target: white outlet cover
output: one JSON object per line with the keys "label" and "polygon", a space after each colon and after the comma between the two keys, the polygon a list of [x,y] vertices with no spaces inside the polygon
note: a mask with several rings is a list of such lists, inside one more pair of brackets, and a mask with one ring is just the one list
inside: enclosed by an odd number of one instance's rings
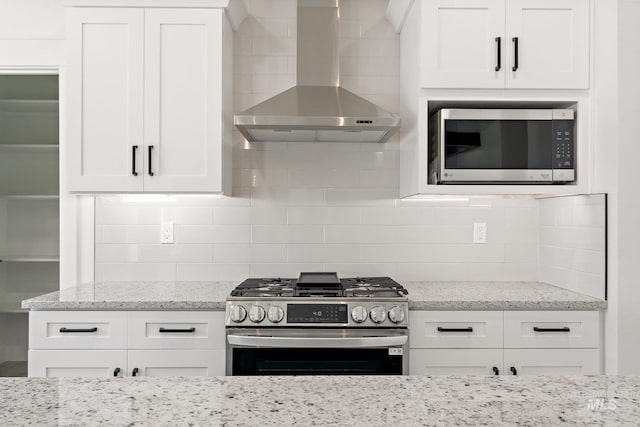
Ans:
{"label": "white outlet cover", "polygon": [[174,234],[173,230],[175,225],[171,222],[162,222],[161,225],[160,235],[160,239],[161,243],[169,244],[174,243]]}
{"label": "white outlet cover", "polygon": [[473,243],[477,243],[482,244],[486,243],[487,235],[486,223],[474,223],[473,238]]}

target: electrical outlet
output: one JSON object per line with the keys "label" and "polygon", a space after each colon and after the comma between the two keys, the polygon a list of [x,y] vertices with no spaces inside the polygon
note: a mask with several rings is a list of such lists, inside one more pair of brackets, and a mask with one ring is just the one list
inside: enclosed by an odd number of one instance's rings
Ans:
{"label": "electrical outlet", "polygon": [[478,243],[482,244],[486,243],[487,235],[486,223],[474,223],[473,238],[473,243]]}
{"label": "electrical outlet", "polygon": [[160,241],[164,244],[167,243],[171,244],[174,243],[174,224],[171,222],[162,222],[161,225]]}

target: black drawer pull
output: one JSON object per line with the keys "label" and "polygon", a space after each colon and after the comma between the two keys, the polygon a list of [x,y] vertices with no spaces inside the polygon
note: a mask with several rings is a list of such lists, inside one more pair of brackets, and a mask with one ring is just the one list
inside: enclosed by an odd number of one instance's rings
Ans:
{"label": "black drawer pull", "polygon": [[139,371],[139,369],[138,368],[134,368],[132,371],[132,375],[133,377],[137,376],[137,375]]}
{"label": "black drawer pull", "polygon": [[512,40],[514,48],[514,64],[512,68],[513,72],[517,71],[519,67],[518,62],[519,51],[518,50],[518,37],[513,37]]}
{"label": "black drawer pull", "polygon": [[195,327],[188,328],[182,329],[176,329],[166,328],[160,327],[159,330],[160,333],[191,333],[195,332]]}
{"label": "black drawer pull", "polygon": [[84,329],[67,328],[63,327],[59,329],[60,334],[61,333],[90,333],[97,332],[99,328],[95,327]]}
{"label": "black drawer pull", "polygon": [[148,148],[148,175],[150,176],[154,176],[152,165],[152,151],[154,147],[153,145],[149,145]]}
{"label": "black drawer pull", "polygon": [[132,148],[132,174],[133,176],[137,176],[138,174],[136,170],[136,154],[138,147],[138,145],[133,145]]}
{"label": "black drawer pull", "polygon": [[499,375],[499,370],[498,368],[494,366],[492,369],[494,373],[494,375]]}
{"label": "black drawer pull", "polygon": [[501,37],[496,37],[495,39],[496,45],[497,59],[497,63],[495,67],[495,72],[500,71],[501,67]]}
{"label": "black drawer pull", "polygon": [[517,375],[517,370],[516,368],[512,366],[511,368],[510,366],[510,370],[514,376]]}
{"label": "black drawer pull", "polygon": [[113,375],[114,377],[118,377],[121,370],[120,368],[115,368]]}
{"label": "black drawer pull", "polygon": [[437,328],[438,332],[473,332],[473,328],[472,327],[462,328],[449,328],[439,327]]}
{"label": "black drawer pull", "polygon": [[534,326],[533,329],[533,331],[538,332],[570,332],[570,328],[569,327],[555,328],[542,328]]}

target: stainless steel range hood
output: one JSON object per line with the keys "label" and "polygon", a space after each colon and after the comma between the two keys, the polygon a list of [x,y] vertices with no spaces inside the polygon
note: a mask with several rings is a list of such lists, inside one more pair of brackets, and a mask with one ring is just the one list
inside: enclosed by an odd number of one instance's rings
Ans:
{"label": "stainless steel range hood", "polygon": [[339,86],[339,15],[338,0],[298,0],[297,85],[253,107],[234,116],[234,124],[248,141],[282,141],[359,142],[385,142],[400,128],[400,118],[359,96]]}

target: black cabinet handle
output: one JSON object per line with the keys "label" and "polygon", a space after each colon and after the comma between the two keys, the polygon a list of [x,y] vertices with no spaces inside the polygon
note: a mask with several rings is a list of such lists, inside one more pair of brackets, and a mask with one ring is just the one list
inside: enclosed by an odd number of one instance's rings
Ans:
{"label": "black cabinet handle", "polygon": [[95,327],[84,329],[67,328],[63,327],[59,329],[60,334],[61,333],[90,333],[97,332],[98,328],[96,327]]}
{"label": "black cabinet handle", "polygon": [[532,331],[539,332],[570,332],[570,328],[568,327],[554,328],[542,328],[534,326]]}
{"label": "black cabinet handle", "polygon": [[494,366],[493,368],[492,366],[492,369],[494,373],[494,375],[499,375],[499,370],[498,368]]}
{"label": "black cabinet handle", "polygon": [[152,152],[154,147],[153,145],[149,145],[148,148],[148,173],[150,176],[154,176],[154,174],[152,168]]}
{"label": "black cabinet handle", "polygon": [[132,175],[134,176],[138,176],[138,174],[136,170],[136,155],[138,147],[138,145],[133,145],[132,148]]}
{"label": "black cabinet handle", "polygon": [[182,329],[176,329],[166,328],[160,327],[159,330],[160,333],[191,333],[195,332],[195,327],[188,328]]}
{"label": "black cabinet handle", "polygon": [[438,332],[473,332],[473,328],[472,327],[462,328],[449,328],[439,327],[437,328]]}
{"label": "black cabinet handle", "polygon": [[512,40],[514,47],[514,66],[512,67],[512,71],[517,71],[518,67],[518,54],[519,56],[518,47],[518,37],[513,37]]}
{"label": "black cabinet handle", "polygon": [[115,371],[114,369],[113,375],[114,377],[118,377],[121,370],[120,368],[115,368]]}
{"label": "black cabinet handle", "polygon": [[137,375],[139,371],[139,369],[138,368],[134,368],[132,371],[132,375],[133,377],[137,376]]}
{"label": "black cabinet handle", "polygon": [[497,64],[495,68],[495,71],[500,71],[501,67],[501,37],[496,37],[495,40],[496,44],[497,60]]}
{"label": "black cabinet handle", "polygon": [[514,376],[517,375],[517,370],[516,368],[512,366],[511,368],[510,366],[510,370]]}

